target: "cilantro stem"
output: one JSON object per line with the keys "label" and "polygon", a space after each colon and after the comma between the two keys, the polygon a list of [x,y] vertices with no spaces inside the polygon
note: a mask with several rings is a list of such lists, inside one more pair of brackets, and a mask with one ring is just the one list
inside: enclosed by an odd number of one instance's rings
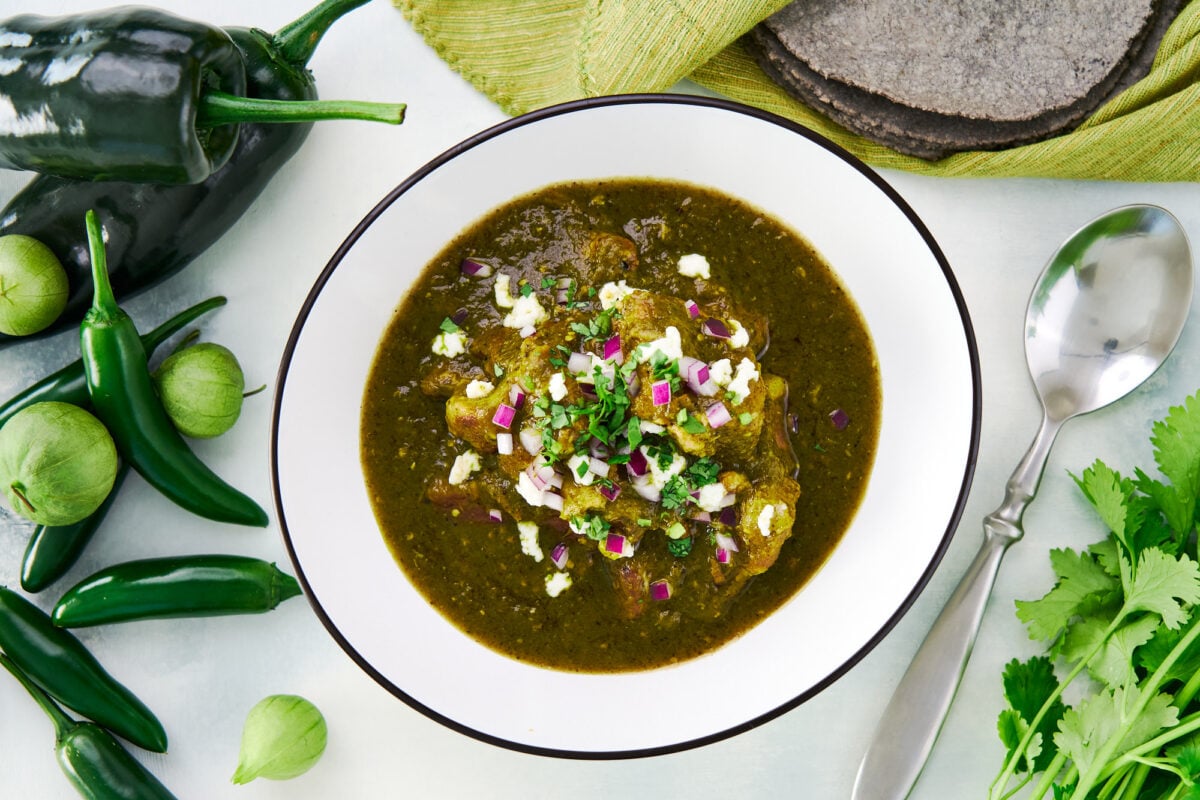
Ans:
{"label": "cilantro stem", "polygon": [[1029,797],[1029,800],[1039,800],[1046,795],[1047,792],[1051,791],[1054,781],[1058,774],[1064,767],[1067,761],[1065,754],[1058,752],[1047,767],[1043,773],[1041,781],[1036,785]]}
{"label": "cilantro stem", "polygon": [[1105,778],[1131,763],[1138,763],[1148,769],[1151,765],[1144,760],[1146,754],[1156,752],[1167,745],[1195,731],[1200,729],[1200,711],[1185,718],[1162,734],[1126,752],[1112,761],[1108,768],[1100,774],[1099,778]]}
{"label": "cilantro stem", "polygon": [[[1001,772],[994,781],[989,789],[989,796],[993,796],[996,790],[1003,790],[1015,773],[1016,769],[1028,748],[1043,719],[1056,700],[1060,698],[1066,688],[1085,670],[1088,663],[1102,648],[1111,636],[1122,624],[1126,616],[1134,610],[1126,604],[1120,610],[1087,654],[1078,660],[1066,677],[1051,694],[1028,725],[1027,731],[1006,761]],[[1078,794],[1081,799],[1086,794]]]}
{"label": "cilantro stem", "polygon": [[[1110,772],[1110,764],[1114,759],[1115,752],[1149,702],[1156,696],[1159,687],[1165,680],[1171,668],[1200,634],[1200,614],[1197,614],[1188,631],[1180,640],[1139,690],[1138,700],[1131,712],[1126,715],[1126,720],[1105,742],[1100,748],[1088,772],[1082,774],[1074,795],[1084,799],[1104,773]],[[1116,618],[1121,619],[1126,613],[1124,606]],[[1112,631],[1111,625],[1104,638],[1106,640]],[[1177,726],[1171,729],[1173,734],[1178,730]],[[1083,663],[1091,659],[1090,655]]]}

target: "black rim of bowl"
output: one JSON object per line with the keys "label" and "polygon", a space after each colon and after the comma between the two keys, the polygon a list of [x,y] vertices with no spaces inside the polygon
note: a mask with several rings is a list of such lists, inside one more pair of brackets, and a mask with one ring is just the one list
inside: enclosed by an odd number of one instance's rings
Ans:
{"label": "black rim of bowl", "polygon": [[[882,177],[852,154],[813,131],[769,112],[728,100],[681,94],[632,94],[583,99],[553,106],[503,121],[472,136],[428,162],[390,192],[358,224],[333,255],[307,295],[284,348],[277,376],[271,423],[270,462],[273,497],[286,550],[312,608],[331,636],[360,668],[391,693],[418,712],[451,729],[478,740],[517,752],[571,759],[610,760],[670,754],[721,741],[768,722],[806,702],[839,679],[880,643],[911,607],[929,581],[948,548],[963,513],[976,464],[981,428],[981,383],[978,351],[970,316],[958,283],[941,249],[919,216]],[[971,432],[967,461],[956,503],[937,549],[916,584],[881,628],[841,665],[811,687],[776,708],[725,730],[677,743],[655,747],[615,751],[579,751],[536,746],[510,740],[469,727],[416,700],[374,668],[345,637],[325,612],[308,582],[294,548],[283,508],[278,471],[278,438],[281,401],[296,343],[311,311],[331,275],[366,229],[398,198],[439,167],[471,149],[509,131],[549,118],[600,107],[635,104],[688,105],[719,109],[752,117],[782,127],[819,145],[865,176],[895,204],[922,238],[939,265],[958,310],[969,355],[973,395]]]}

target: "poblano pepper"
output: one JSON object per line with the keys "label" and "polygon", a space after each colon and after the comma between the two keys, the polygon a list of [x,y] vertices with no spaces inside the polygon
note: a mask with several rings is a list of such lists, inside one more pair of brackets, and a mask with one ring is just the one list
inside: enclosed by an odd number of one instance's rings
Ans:
{"label": "poblano pepper", "polygon": [[[298,151],[311,129],[311,124],[276,125],[244,123],[230,161],[199,184],[169,185],[128,182],[87,182],[40,174],[0,211],[0,234],[23,233],[45,243],[61,261],[69,277],[70,295],[66,308],[56,323],[31,336],[16,337],[0,334],[0,346],[66,330],[79,323],[91,302],[90,266],[84,215],[94,208],[106,231],[111,283],[116,296],[123,299],[153,286],[178,272],[218,240],[246,211],[282,166]],[[364,4],[367,0],[328,0],[273,35],[256,29],[227,28],[247,67],[247,96],[283,100],[315,100],[317,87],[306,65],[328,27],[344,14]]]}
{"label": "poblano pepper", "polygon": [[379,104],[262,101],[246,97],[247,76],[241,53],[227,31],[151,8],[123,7],[58,18],[23,13],[0,23],[0,103],[8,112],[0,116],[0,167],[31,170],[87,180],[120,180],[196,184],[224,165],[234,152],[241,121],[289,122],[328,118],[360,118],[399,123],[404,107]]}

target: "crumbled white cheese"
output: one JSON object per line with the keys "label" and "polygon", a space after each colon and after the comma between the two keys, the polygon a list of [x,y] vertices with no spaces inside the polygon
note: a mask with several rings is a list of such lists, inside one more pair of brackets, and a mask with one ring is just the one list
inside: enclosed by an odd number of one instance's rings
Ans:
{"label": "crumbled white cheese", "polygon": [[467,337],[461,330],[452,332],[443,332],[438,334],[433,341],[431,350],[434,354],[452,358],[466,352],[466,345]]}
{"label": "crumbled white cheese", "polygon": [[470,449],[456,457],[449,474],[448,481],[451,485],[458,485],[464,483],[473,473],[481,468],[481,463],[479,455]]}
{"label": "crumbled white cheese", "polygon": [[680,331],[675,326],[669,326],[665,329],[663,337],[640,345],[636,348],[636,358],[639,364],[649,361],[655,357],[656,353],[660,353],[670,361],[675,361],[682,358],[682,345]]}
{"label": "crumbled white cheese", "polygon": [[495,388],[493,383],[483,380],[473,380],[466,386],[465,393],[467,398],[476,399],[483,397],[491,393]]}
{"label": "crumbled white cheese", "polygon": [[639,428],[642,434],[662,434],[666,429],[664,426],[643,419],[639,419]]}
{"label": "crumbled white cheese", "polygon": [[548,316],[535,294],[517,297],[514,301],[512,309],[504,318],[503,325],[510,328],[520,329],[530,326],[535,326],[545,320]]}
{"label": "crumbled white cheese", "polygon": [[494,292],[495,302],[498,307],[508,309],[512,308],[514,304],[514,299],[510,290],[510,276],[506,274],[501,273],[496,275],[494,283]]}
{"label": "crumbled white cheese", "polygon": [[628,286],[626,280],[621,280],[617,282],[607,282],[599,289],[598,296],[603,311],[609,309],[622,299],[632,293],[640,290],[636,288]]}
{"label": "crumbled white cheese", "polygon": [[759,371],[756,365],[747,358],[743,358],[738,365],[733,379],[728,383],[727,388],[732,395],[732,404],[737,405],[744,401],[751,391],[749,386],[750,382],[759,378]]}
{"label": "crumbled white cheese", "polygon": [[525,500],[528,505],[536,507],[544,505],[543,498],[543,491],[537,488],[527,473],[523,471],[518,476],[517,490],[521,497]]}
{"label": "crumbled white cheese", "polygon": [[585,354],[590,358],[590,362],[586,372],[574,374],[576,381],[580,383],[594,384],[597,369],[599,369],[601,374],[610,379],[614,376],[616,370],[612,363],[601,358],[593,353],[590,352]]}
{"label": "crumbled white cheese", "polygon": [[766,505],[760,512],[756,522],[761,535],[765,537],[771,535],[771,522],[776,512],[775,505]]}
{"label": "crumbled white cheese", "polygon": [[700,254],[688,254],[680,257],[677,264],[678,272],[685,277],[701,278],[707,280],[710,278],[710,266],[706,257]]}
{"label": "crumbled white cheese", "polygon": [[748,330],[736,319],[730,319],[729,323],[730,337],[729,341],[732,346],[739,348],[748,347],[750,339]]}
{"label": "crumbled white cheese", "polygon": [[646,453],[646,447],[640,447],[646,458],[648,469],[646,476],[650,485],[661,490],[671,478],[681,473],[687,466],[687,459],[681,453],[675,452],[671,464],[665,469],[661,468],[656,457]]}
{"label": "crumbled white cheese", "polygon": [[698,495],[696,499],[697,506],[704,511],[712,513],[720,511],[723,507],[723,501],[727,493],[727,491],[722,483],[718,481],[713,483],[700,487]]}
{"label": "crumbled white cheese", "polygon": [[720,387],[727,387],[733,376],[733,368],[729,358],[723,358],[709,364],[709,378]]}
{"label": "crumbled white cheese", "polygon": [[568,392],[564,375],[560,372],[556,372],[550,378],[548,384],[548,391],[552,399],[557,402],[565,398]]}
{"label": "crumbled white cheese", "polygon": [[538,538],[538,527],[536,523],[530,522],[517,522],[522,552],[540,563],[544,558],[543,550],[541,550]]}
{"label": "crumbled white cheese", "polygon": [[558,571],[546,576],[545,580],[546,592],[551,597],[556,597],[572,586],[572,579],[569,573]]}
{"label": "crumbled white cheese", "polygon": [[577,484],[587,486],[593,483],[596,477],[590,468],[591,459],[587,455],[576,454],[569,458],[567,462],[568,468]]}

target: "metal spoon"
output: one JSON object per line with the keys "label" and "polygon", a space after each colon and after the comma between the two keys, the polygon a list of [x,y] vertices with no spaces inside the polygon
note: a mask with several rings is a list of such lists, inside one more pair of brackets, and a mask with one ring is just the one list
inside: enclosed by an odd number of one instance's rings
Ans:
{"label": "metal spoon", "polygon": [[1069,238],[1047,264],[1030,297],[1025,324],[1025,356],[1044,412],[1040,429],[1006,486],[1004,503],[984,520],[984,544],[919,649],[889,703],[860,766],[851,800],[900,800],[908,796],[931,751],[950,706],[970,654],[1005,549],[1023,537],[1022,515],[1037,489],[1053,441],[1064,421],[1115,402],[1140,385],[1163,363],[1180,336],[1192,299],[1193,269],[1186,234],[1171,213],[1152,205],[1122,206],[1092,221]]}

